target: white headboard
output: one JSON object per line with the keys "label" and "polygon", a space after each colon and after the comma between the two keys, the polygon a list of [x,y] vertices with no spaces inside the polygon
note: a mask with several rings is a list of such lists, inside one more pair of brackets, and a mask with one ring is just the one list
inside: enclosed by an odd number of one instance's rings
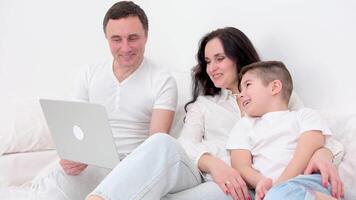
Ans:
{"label": "white headboard", "polygon": [[[356,28],[355,24],[356,14],[356,1],[315,0],[317,1],[295,0],[286,1],[282,0],[259,1],[255,0],[246,1],[242,0],[229,1],[203,0],[182,0],[178,1],[156,0],[135,0],[146,11],[150,22],[149,40],[145,54],[158,62],[163,66],[186,72],[195,64],[195,55],[199,39],[206,33],[219,27],[234,26],[242,30],[253,41],[263,60],[282,60],[289,67],[295,82],[295,88],[299,95],[307,106],[319,109],[350,111],[356,111],[356,78],[354,78],[355,67]],[[36,1],[0,1],[0,90],[2,98],[17,98],[42,96],[60,98],[68,96],[73,78],[80,67],[110,54],[102,30],[102,19],[106,11],[115,1],[87,1],[83,0],[71,1],[53,1],[40,0]]]}

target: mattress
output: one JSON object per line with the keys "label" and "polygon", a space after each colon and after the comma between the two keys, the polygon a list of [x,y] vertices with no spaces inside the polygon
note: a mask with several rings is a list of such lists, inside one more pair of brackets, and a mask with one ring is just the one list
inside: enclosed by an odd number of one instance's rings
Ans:
{"label": "mattress", "polygon": [[0,187],[20,185],[28,181],[33,179],[39,172],[43,170],[52,163],[58,161],[58,157],[55,150],[47,150],[45,151],[28,152],[22,153],[6,154],[0,157]]}

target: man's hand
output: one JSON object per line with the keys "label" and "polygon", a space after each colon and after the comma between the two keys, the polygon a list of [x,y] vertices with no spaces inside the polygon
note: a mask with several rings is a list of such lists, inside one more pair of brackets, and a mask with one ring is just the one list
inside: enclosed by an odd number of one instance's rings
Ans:
{"label": "man's hand", "polygon": [[86,169],[88,165],[86,164],[76,162],[67,160],[61,159],[59,163],[63,169],[68,175],[75,176],[79,174]]}
{"label": "man's hand", "polygon": [[265,179],[261,179],[258,183],[255,190],[256,194],[255,199],[258,200],[262,200],[268,191],[273,185],[273,182],[271,178],[263,178]]}

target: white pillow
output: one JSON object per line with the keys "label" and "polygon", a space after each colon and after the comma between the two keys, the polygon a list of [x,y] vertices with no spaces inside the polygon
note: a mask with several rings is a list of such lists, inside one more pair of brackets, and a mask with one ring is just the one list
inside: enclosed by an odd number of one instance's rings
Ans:
{"label": "white pillow", "polygon": [[7,145],[10,141],[10,136],[13,134],[14,130],[13,131],[15,115],[14,109],[15,109],[13,102],[7,99],[1,99],[0,102],[0,156],[4,154],[5,150],[7,149]]}
{"label": "white pillow", "polygon": [[341,178],[344,183],[345,191],[345,199],[356,199],[356,191],[352,188],[356,183],[356,175],[353,170],[356,169],[356,159],[353,152],[356,152],[356,114],[351,114],[338,111],[338,112],[332,111],[334,112],[328,111],[320,111],[323,117],[326,121],[333,134],[333,136],[337,140],[343,145],[344,149],[344,155],[342,160],[338,167],[339,174]]}
{"label": "white pillow", "polygon": [[47,126],[39,104],[38,99],[34,99],[20,100],[13,99],[10,101],[2,101],[2,103],[7,103],[2,107],[6,107],[6,112],[1,114],[0,120],[1,124],[0,135],[1,135],[0,142],[0,156],[4,154],[20,152],[37,151],[41,150],[54,149],[53,143]]}
{"label": "white pillow", "polygon": [[356,158],[354,154],[356,151],[356,115],[354,115],[348,119],[345,124],[344,131],[342,132],[342,136],[341,141],[344,146],[345,152],[345,154],[342,161],[339,166],[339,174],[345,185],[345,199],[356,199],[356,190],[353,188],[356,184],[356,174],[354,170],[356,169]]}

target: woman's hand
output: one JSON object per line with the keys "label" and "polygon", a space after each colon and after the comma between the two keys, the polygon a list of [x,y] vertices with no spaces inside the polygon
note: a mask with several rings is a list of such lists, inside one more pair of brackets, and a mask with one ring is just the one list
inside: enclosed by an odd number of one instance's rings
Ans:
{"label": "woman's hand", "polygon": [[260,180],[257,185],[255,191],[256,192],[255,199],[258,200],[262,200],[270,188],[272,188],[273,184],[273,182],[271,178],[264,178]]}
{"label": "woman's hand", "polygon": [[248,200],[252,199],[250,198],[247,186],[245,182],[237,171],[231,167],[221,160],[214,157],[215,161],[211,163],[210,168],[210,174],[212,175],[213,179],[225,193],[231,195],[231,197],[235,200]]}
{"label": "woman's hand", "polygon": [[317,151],[313,156],[309,162],[307,167],[304,172],[304,174],[311,174],[314,172],[320,172],[322,179],[322,186],[327,187],[330,181],[331,184],[332,192],[332,196],[339,199],[344,196],[344,188],[343,183],[340,178],[337,170],[335,166],[333,165],[332,160],[332,156],[331,152],[326,149],[322,148]]}
{"label": "woman's hand", "polygon": [[67,160],[61,159],[59,163],[60,163],[61,166],[66,173],[66,174],[74,176],[79,174],[83,171],[85,170],[88,165],[86,164],[76,162]]}

